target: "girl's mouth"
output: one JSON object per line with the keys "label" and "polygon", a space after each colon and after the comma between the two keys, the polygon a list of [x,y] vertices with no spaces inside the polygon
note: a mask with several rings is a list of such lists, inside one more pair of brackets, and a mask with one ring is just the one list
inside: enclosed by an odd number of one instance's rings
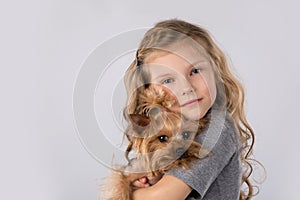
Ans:
{"label": "girl's mouth", "polygon": [[201,98],[197,99],[196,99],[188,101],[180,106],[181,107],[185,107],[192,106],[198,103],[203,99]]}

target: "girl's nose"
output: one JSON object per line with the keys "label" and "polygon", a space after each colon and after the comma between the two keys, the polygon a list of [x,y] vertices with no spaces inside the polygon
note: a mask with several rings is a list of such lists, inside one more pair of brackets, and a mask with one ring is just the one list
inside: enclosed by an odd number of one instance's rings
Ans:
{"label": "girl's nose", "polygon": [[184,79],[185,80],[181,80],[181,88],[180,86],[181,94],[183,95],[187,95],[194,92],[194,90],[192,86],[189,81]]}
{"label": "girl's nose", "polygon": [[182,91],[182,95],[186,95],[190,94],[194,92],[193,88],[190,86],[189,87],[183,88]]}

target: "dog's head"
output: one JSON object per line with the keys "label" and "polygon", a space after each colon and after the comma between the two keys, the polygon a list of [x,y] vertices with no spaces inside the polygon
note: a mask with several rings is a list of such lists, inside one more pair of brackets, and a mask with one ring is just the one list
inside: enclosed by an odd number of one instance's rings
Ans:
{"label": "dog's head", "polygon": [[168,108],[172,105],[176,104],[176,102],[170,93],[169,93],[161,87],[151,85],[144,93],[140,95],[141,102],[139,111],[143,111],[138,114],[131,114],[130,116],[131,124],[129,134],[130,132],[130,144],[131,142],[130,150],[134,149],[138,155],[139,159],[140,160],[151,165],[151,171],[159,168],[163,168],[169,165],[176,160],[185,158],[186,157],[199,157],[200,149],[201,145],[193,140],[196,136],[206,125],[208,121],[207,119],[201,119],[198,121],[189,120],[179,113],[170,111]]}
{"label": "dog's head", "polygon": [[165,147],[172,142],[173,146],[177,142],[179,146],[185,144],[187,141],[194,140],[199,128],[199,123],[185,119],[181,114],[167,111],[163,108],[159,106],[155,106],[150,109],[148,116],[138,114],[134,114],[130,115],[132,123],[132,128],[133,134],[132,141],[140,141],[135,147],[140,153],[153,152],[158,149]]}
{"label": "dog's head", "polygon": [[[186,158],[194,157],[197,158],[201,157],[200,154],[201,145],[193,140],[199,132],[199,129],[204,127],[208,120],[202,120],[201,123],[189,120],[180,114],[164,110],[162,107],[157,106],[149,109],[149,116],[139,115],[136,114],[131,116],[133,126],[134,137],[132,137],[132,141],[133,147],[137,152],[141,160],[150,164],[151,171],[154,171],[158,169],[166,169],[167,166],[177,160],[183,161]],[[202,123],[202,127],[198,125]]]}

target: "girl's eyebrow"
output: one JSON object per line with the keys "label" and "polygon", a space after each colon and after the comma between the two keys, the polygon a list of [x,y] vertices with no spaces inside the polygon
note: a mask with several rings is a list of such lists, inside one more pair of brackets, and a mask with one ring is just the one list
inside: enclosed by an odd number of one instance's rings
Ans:
{"label": "girl's eyebrow", "polygon": [[198,60],[200,61],[193,62],[193,63],[189,65],[189,67],[193,67],[198,64],[202,63],[206,64],[210,63],[206,60]]}
{"label": "girl's eyebrow", "polygon": [[153,78],[153,80],[155,80],[160,79],[165,77],[172,76],[172,74],[168,73],[164,73],[166,74],[162,74],[158,76]]}

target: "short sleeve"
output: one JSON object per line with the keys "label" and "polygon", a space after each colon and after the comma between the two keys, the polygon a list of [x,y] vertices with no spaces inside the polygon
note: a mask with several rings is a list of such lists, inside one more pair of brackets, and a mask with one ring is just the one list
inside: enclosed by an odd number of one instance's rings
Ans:
{"label": "short sleeve", "polygon": [[204,158],[194,162],[190,164],[190,169],[186,170],[182,168],[176,168],[169,171],[165,174],[173,176],[181,180],[191,187],[195,191],[202,197],[204,196],[212,184],[221,172],[238,150],[237,133],[236,128],[232,119],[226,114],[222,122],[222,117],[212,118],[210,125],[195,139],[203,145],[204,149],[209,150],[211,154]]}

